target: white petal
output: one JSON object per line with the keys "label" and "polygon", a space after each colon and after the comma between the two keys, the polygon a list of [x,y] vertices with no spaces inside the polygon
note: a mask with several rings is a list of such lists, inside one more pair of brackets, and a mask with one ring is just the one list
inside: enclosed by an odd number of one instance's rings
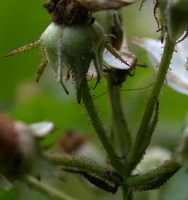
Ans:
{"label": "white petal", "polygon": [[29,127],[31,130],[34,136],[38,138],[42,138],[49,134],[50,133],[55,129],[55,125],[51,122],[45,121],[44,122],[40,122],[31,124]]}
{"label": "white petal", "polygon": [[135,62],[135,57],[133,57],[133,56],[130,52],[126,54],[127,53],[118,52],[118,53],[123,59],[124,60],[128,63],[128,65],[124,63],[118,59],[111,53],[106,49],[105,48],[103,55],[103,61],[105,65],[106,66],[110,68],[113,68],[123,70],[127,70],[131,68]]}
{"label": "white petal", "polygon": [[87,80],[92,80],[97,78],[97,72],[95,68],[94,63],[92,60],[86,76]]}
{"label": "white petal", "polygon": [[[171,62],[169,71],[168,71],[166,79],[167,79],[167,84],[175,90],[181,93],[186,94],[188,95],[188,72],[187,68],[188,60],[187,61],[188,55],[188,39],[185,39],[185,40],[178,44],[176,46]],[[148,52],[148,55],[153,66],[156,71],[157,69],[161,59],[164,47],[164,44],[161,44],[161,42],[153,39],[149,39],[145,38],[141,39],[136,37],[133,41],[134,43]]]}
{"label": "white petal", "polygon": [[133,172],[133,174],[142,173],[146,173],[151,170],[156,168],[171,158],[171,152],[168,150],[161,147],[155,146],[157,147],[154,147],[147,149],[146,154],[144,156],[143,160],[141,161]]}

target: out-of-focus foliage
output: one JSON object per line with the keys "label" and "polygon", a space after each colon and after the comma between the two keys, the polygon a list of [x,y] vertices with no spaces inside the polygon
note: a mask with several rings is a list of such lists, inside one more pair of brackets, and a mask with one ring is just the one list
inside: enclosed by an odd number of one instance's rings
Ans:
{"label": "out-of-focus foliage", "polygon": [[[93,133],[86,114],[82,107],[76,103],[76,98],[74,92],[74,85],[68,84],[71,95],[67,96],[55,80],[52,69],[47,69],[40,83],[35,83],[35,73],[40,62],[40,53],[38,48],[37,48],[23,54],[8,58],[0,58],[0,111],[9,113],[14,118],[30,123],[47,120],[54,122],[58,128],[55,135],[51,135],[42,143],[45,145],[50,144],[51,140],[55,141],[56,137],[62,134],[64,130],[72,128],[84,132],[88,139],[94,142],[100,147],[98,141]],[[156,33],[157,27],[153,15],[153,2],[149,0],[139,12],[140,2],[122,9],[125,28],[129,41],[130,48],[138,57],[138,64],[147,64],[149,68],[137,68],[134,76],[129,78],[122,88],[123,100],[126,115],[129,126],[133,132],[137,129],[149,89],[132,91],[123,91],[127,89],[143,88],[151,84],[154,76],[154,72],[145,53],[136,47],[131,42],[131,38],[135,36],[156,38],[160,36]],[[0,8],[0,57],[16,48],[37,39],[46,28],[50,22],[50,18],[46,11],[41,5],[45,2],[36,0],[30,1],[21,0],[17,1],[2,1]],[[188,109],[187,103],[188,97],[178,93],[167,87],[164,87],[161,96],[159,123],[152,142],[154,144],[161,145],[172,150],[175,148],[181,135],[181,131],[186,122],[186,118]],[[82,178],[81,180],[77,177],[70,175],[65,177],[65,181],[55,181],[54,185],[81,199],[118,199],[119,194],[112,196],[100,191],[89,185]],[[188,194],[186,186],[187,177],[181,171],[165,186],[160,190],[144,193],[137,193],[137,199],[162,199],[169,200],[186,199]],[[8,192],[0,191],[0,200],[12,199],[16,199],[20,200],[25,199],[49,199],[33,191],[32,196],[29,189],[25,185],[20,185],[19,189],[14,188]],[[96,90],[92,92],[96,98],[95,102],[106,125],[110,125],[107,97],[108,93],[102,96],[98,97],[102,93],[106,92],[105,81],[101,81]],[[52,181],[47,178],[47,181]]]}

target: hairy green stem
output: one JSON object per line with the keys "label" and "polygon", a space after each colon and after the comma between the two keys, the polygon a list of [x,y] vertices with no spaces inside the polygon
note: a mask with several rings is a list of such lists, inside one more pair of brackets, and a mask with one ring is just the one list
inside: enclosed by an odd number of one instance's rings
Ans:
{"label": "hairy green stem", "polygon": [[33,187],[35,189],[40,192],[45,193],[43,194],[48,195],[57,200],[75,200],[75,199],[69,196],[63,192],[58,190],[57,189],[52,187],[53,186],[48,185],[45,183],[31,176],[27,176],[25,179],[25,180],[29,186]]}
{"label": "hairy green stem", "polygon": [[123,200],[132,200],[132,192],[127,189],[129,188],[125,185],[123,185],[122,188]]}
{"label": "hairy green stem", "polygon": [[131,171],[136,165],[140,160],[136,159],[142,149],[143,144],[146,139],[151,136],[147,136],[148,131],[148,127],[152,117],[156,103],[156,101],[158,98],[160,94],[161,89],[165,80],[166,75],[168,71],[171,59],[174,51],[175,43],[170,40],[169,36],[167,36],[164,50],[163,54],[155,82],[147,102],[144,114],[140,125],[132,151],[129,157],[128,162],[129,165],[128,170]]}
{"label": "hairy green stem", "polygon": [[124,116],[123,109],[121,104],[120,91],[120,86],[116,85],[113,84],[113,81],[110,75],[107,77],[109,92],[109,96],[111,109],[112,115],[112,123],[114,130],[114,136],[116,141],[115,141],[119,153],[120,151],[121,155],[125,155],[124,156],[130,151],[131,145],[131,137],[128,128],[127,123]]}
{"label": "hairy green stem", "polygon": [[115,183],[119,181],[118,175],[111,169],[100,165],[93,161],[87,158],[83,158],[83,157],[78,158],[60,153],[45,153],[44,155],[46,159],[47,159],[52,163],[55,165],[64,167],[65,168],[69,169],[73,169],[82,171],[90,173],[108,181],[111,181]]}
{"label": "hairy green stem", "polygon": [[118,157],[108,137],[100,119],[99,118],[97,111],[92,99],[88,85],[86,79],[83,83],[82,88],[82,99],[89,116],[91,120],[91,122],[95,130],[97,135],[105,149],[111,161],[112,166],[121,174],[123,175],[125,172],[125,168],[124,166]]}
{"label": "hairy green stem", "polygon": [[[177,162],[173,160],[171,160],[166,162],[163,165],[157,168],[152,170],[149,172],[144,174],[131,177],[127,179],[126,183],[130,189],[131,188],[133,190],[141,190],[142,187],[143,189],[145,184],[148,187],[154,187],[149,189],[153,189],[157,186],[159,187],[161,185],[165,182],[181,168],[181,165]],[[159,184],[159,185],[155,185],[155,184]]]}

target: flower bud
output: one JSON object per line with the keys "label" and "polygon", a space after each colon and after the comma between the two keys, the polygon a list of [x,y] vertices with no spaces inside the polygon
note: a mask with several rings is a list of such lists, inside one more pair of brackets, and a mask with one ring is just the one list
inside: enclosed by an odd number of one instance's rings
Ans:
{"label": "flower bud", "polygon": [[172,41],[176,41],[184,32],[188,27],[188,5],[187,0],[160,0],[160,7],[167,25],[168,32],[170,36]]}
{"label": "flower bud", "polygon": [[88,71],[91,61],[93,60],[99,79],[102,72],[102,59],[104,47],[104,36],[103,29],[96,23],[93,24],[89,23],[81,24],[66,26],[62,26],[52,23],[45,31],[41,36],[41,40],[46,52],[49,64],[52,66],[57,76],[58,80],[62,80],[64,76],[66,76],[67,71],[71,69],[74,75],[74,80],[76,84],[78,103],[81,99],[81,89],[83,81],[86,79],[86,75]]}
{"label": "flower bud", "polygon": [[172,40],[176,41],[184,32],[188,27],[188,2],[185,0],[174,0],[171,6],[169,15],[169,22],[168,20],[169,26],[169,33],[171,37]]}
{"label": "flower bud", "polygon": [[31,133],[26,125],[20,122],[11,120],[8,116],[0,114],[0,174],[7,177],[8,178],[17,178],[26,173],[31,169],[35,153],[34,145],[34,141]]}
{"label": "flower bud", "polygon": [[103,10],[105,11],[101,11],[94,13],[94,17],[101,26],[103,27],[105,34],[109,36],[109,41],[116,50],[120,50],[122,44],[123,38],[123,27],[121,18],[120,11],[116,10]]}

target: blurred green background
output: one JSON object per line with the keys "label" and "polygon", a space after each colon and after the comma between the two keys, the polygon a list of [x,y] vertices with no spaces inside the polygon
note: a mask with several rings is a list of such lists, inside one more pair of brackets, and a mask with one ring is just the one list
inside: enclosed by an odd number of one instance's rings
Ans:
{"label": "blurred green background", "polygon": [[[23,0],[13,1],[1,1],[0,10],[0,108],[0,112],[4,112],[8,113],[15,119],[30,123],[47,120],[53,121],[59,129],[53,137],[60,135],[67,129],[71,128],[85,133],[86,137],[101,148],[87,117],[86,113],[82,107],[76,103],[74,88],[70,83],[68,87],[72,91],[70,96],[65,95],[61,87],[56,83],[52,69],[47,69],[42,77],[40,83],[35,83],[35,74],[40,61],[40,52],[38,48],[32,50],[16,56],[7,58],[1,57],[14,49],[38,39],[50,22],[50,17],[43,7],[44,0],[37,0],[27,1]],[[186,125],[188,108],[187,103],[188,97],[177,92],[165,86],[161,95],[159,122],[152,143],[154,145],[160,145],[173,151],[178,144],[182,129]],[[129,42],[130,48],[138,57],[138,64],[150,64],[145,53],[130,43],[132,38],[136,36],[143,37],[151,37],[156,38],[160,36],[156,33],[157,27],[153,15],[153,1],[148,1],[139,13],[140,2],[123,9],[123,16],[125,28]],[[156,191],[145,193],[137,193],[137,199],[146,199],[183,200],[188,199],[188,194],[186,186],[188,176],[182,170],[165,186],[160,191]],[[149,89],[144,90],[130,91],[122,91],[123,104],[130,130],[135,133],[138,127],[145,104]],[[107,194],[89,185],[75,176],[68,176],[67,180],[62,183],[54,183],[61,189],[80,199],[119,199],[120,194],[114,195]],[[134,77],[130,77],[124,85],[122,89],[141,88],[150,84],[154,76],[154,70],[150,66],[147,68],[138,68]],[[0,200],[11,199],[51,199],[32,191],[31,195],[30,190],[32,189],[20,184],[20,187],[12,190],[8,192],[0,191]],[[108,99],[108,93],[95,99],[99,112],[108,131],[110,122]],[[106,91],[106,84],[104,79],[93,93],[96,97]],[[80,181],[84,184],[79,185]]]}

